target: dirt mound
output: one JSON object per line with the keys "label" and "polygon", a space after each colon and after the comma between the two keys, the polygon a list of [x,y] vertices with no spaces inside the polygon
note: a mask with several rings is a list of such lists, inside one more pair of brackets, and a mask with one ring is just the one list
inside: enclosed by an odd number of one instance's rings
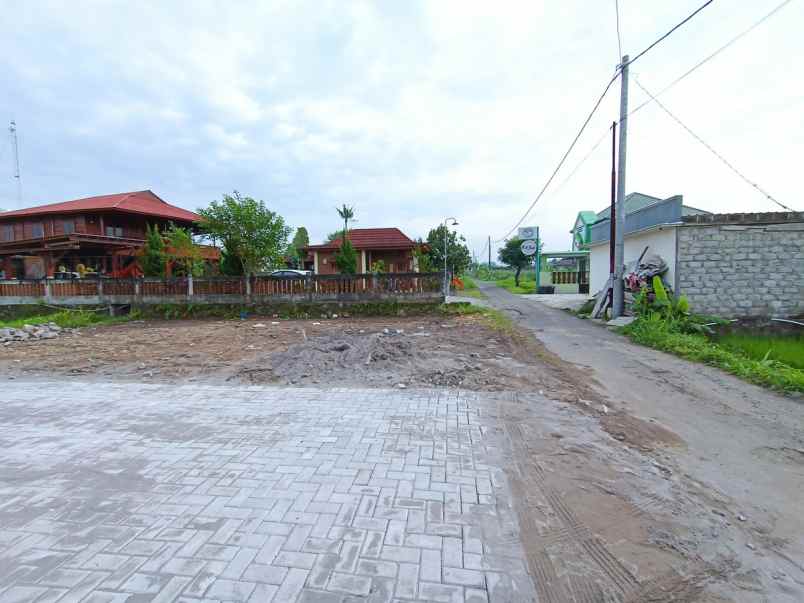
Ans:
{"label": "dirt mound", "polygon": [[430,325],[435,331],[421,327],[409,333],[402,329],[386,328],[372,333],[365,330],[323,335],[308,339],[237,369],[229,379],[254,383],[275,382],[294,385],[319,384],[413,387],[459,387],[478,390],[506,390],[537,387],[527,376],[527,367],[511,357],[497,351],[500,341],[473,343],[461,339],[462,335],[455,332],[454,325]]}

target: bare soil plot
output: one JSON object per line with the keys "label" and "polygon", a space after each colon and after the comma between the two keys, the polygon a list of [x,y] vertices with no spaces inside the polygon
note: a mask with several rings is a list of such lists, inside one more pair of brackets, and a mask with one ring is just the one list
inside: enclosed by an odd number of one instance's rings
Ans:
{"label": "bare soil plot", "polygon": [[73,377],[133,380],[148,382],[184,380],[208,383],[223,383],[403,387],[459,387],[472,390],[533,390],[557,381],[548,371],[534,369],[532,352],[510,336],[490,328],[475,316],[454,317],[281,320],[266,319],[218,320],[139,321],[118,325],[86,328],[46,342],[19,342],[2,349],[0,369],[9,376]]}

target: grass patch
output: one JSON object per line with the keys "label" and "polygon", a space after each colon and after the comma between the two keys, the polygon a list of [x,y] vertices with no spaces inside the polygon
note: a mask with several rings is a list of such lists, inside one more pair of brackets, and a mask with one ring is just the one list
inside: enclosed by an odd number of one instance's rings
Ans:
{"label": "grass patch", "polygon": [[514,275],[512,275],[504,279],[495,281],[495,284],[507,290],[512,293],[519,294],[530,294],[535,293],[536,289],[535,277],[533,274],[527,275],[523,272],[520,276],[520,283],[518,287],[515,283]]}
{"label": "grass patch", "polygon": [[778,361],[795,368],[804,370],[804,336],[737,333],[729,333],[717,338],[717,343],[733,351],[741,353],[755,360],[762,360],[769,359]]}
{"label": "grass patch", "polygon": [[493,268],[489,269],[486,265],[479,265],[473,272],[473,276],[479,280],[486,281],[494,281],[503,280],[513,276],[515,272],[514,270],[507,268]]}
{"label": "grass patch", "polygon": [[461,277],[464,286],[463,290],[459,291],[459,295],[469,297],[480,299],[484,299],[486,297],[478,287],[475,281],[469,275],[465,275]]}
{"label": "grass patch", "polygon": [[27,317],[0,321],[0,328],[21,328],[27,324],[33,325],[50,323],[54,323],[63,328],[78,328],[103,324],[114,324],[124,322],[136,318],[136,314],[116,317],[110,317],[108,313],[83,310],[61,310]]}
{"label": "grass patch", "polygon": [[726,347],[711,340],[705,335],[681,332],[673,326],[674,322],[659,319],[649,316],[643,316],[620,330],[637,343],[677,355],[687,359],[717,367],[750,382],[776,390],[790,392],[804,392],[804,370],[770,357],[758,359],[737,348]]}
{"label": "grass patch", "polygon": [[511,335],[518,332],[515,322],[501,311],[495,309],[482,307],[465,302],[445,304],[441,306],[440,312],[445,315],[450,316],[476,316],[487,326],[495,330]]}
{"label": "grass patch", "polygon": [[311,319],[326,318],[336,315],[344,317],[375,316],[415,316],[432,314],[439,311],[442,303],[434,301],[408,302],[388,301],[371,302],[319,303],[292,303],[247,305],[229,304],[159,304],[138,306],[137,310],[142,318],[162,319],[170,320],[177,319],[204,319],[209,318],[236,319],[250,317],[260,317],[275,316],[282,319]]}

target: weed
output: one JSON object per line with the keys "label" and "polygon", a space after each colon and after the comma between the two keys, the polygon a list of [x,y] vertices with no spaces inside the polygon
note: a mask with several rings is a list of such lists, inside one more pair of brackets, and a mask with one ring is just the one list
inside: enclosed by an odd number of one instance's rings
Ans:
{"label": "weed", "polygon": [[721,336],[717,339],[717,343],[733,351],[741,353],[756,360],[775,360],[804,371],[804,336],[739,333],[730,333]]}
{"label": "weed", "polygon": [[0,328],[21,328],[27,324],[35,325],[37,324],[54,323],[63,328],[79,328],[93,325],[122,323],[137,317],[134,315],[112,317],[105,313],[86,310],[65,310],[58,311],[4,321],[0,321]]}
{"label": "weed", "polygon": [[772,358],[767,352],[759,359],[753,358],[741,352],[715,343],[702,333],[686,332],[681,330],[677,321],[669,320],[655,312],[641,317],[620,331],[637,343],[677,355],[684,358],[718,367],[743,379],[770,388],[790,392],[804,392],[804,370]]}

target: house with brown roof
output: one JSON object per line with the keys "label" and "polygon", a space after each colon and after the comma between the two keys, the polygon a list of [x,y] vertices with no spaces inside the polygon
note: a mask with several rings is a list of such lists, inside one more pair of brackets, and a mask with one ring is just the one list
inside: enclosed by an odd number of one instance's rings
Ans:
{"label": "house with brown roof", "polygon": [[[346,236],[357,252],[357,273],[367,273],[375,262],[382,261],[387,272],[418,272],[418,266],[413,252],[417,244],[397,228],[367,228],[363,229],[350,229]],[[335,257],[342,244],[342,236],[326,243],[307,246],[308,258],[306,265],[317,274],[337,274],[338,269],[335,263]]]}
{"label": "house with brown roof", "polygon": [[99,196],[44,205],[0,213],[0,276],[7,278],[40,278],[53,275],[61,267],[74,272],[79,264],[99,274],[120,274],[126,265],[131,263],[145,243],[147,225],[157,226],[161,230],[172,224],[191,229],[200,221],[200,215],[168,203],[149,190]]}

